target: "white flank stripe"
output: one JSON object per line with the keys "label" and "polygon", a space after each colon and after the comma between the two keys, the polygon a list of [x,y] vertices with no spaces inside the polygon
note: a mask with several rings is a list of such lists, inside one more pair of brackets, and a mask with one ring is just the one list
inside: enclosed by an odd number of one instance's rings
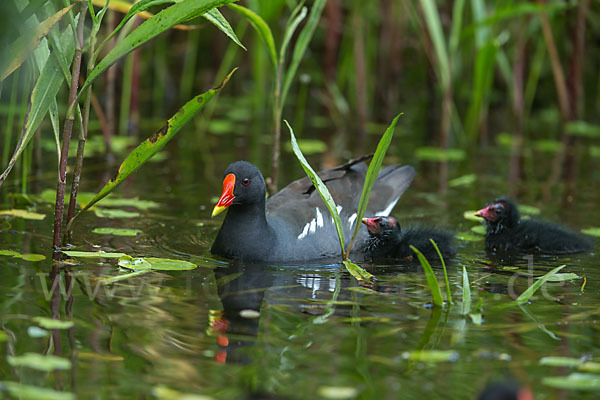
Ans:
{"label": "white flank stripe", "polygon": [[337,205],[336,208],[338,215],[342,213],[341,212],[343,208],[341,205]]}
{"label": "white flank stripe", "polygon": [[311,219],[309,233],[315,233],[316,231],[316,221],[314,218],[312,221]]}
{"label": "white flank stripe", "polygon": [[310,223],[307,223],[304,227],[302,233],[296,237],[299,238],[297,239],[301,240],[305,237],[307,236],[310,225]]}
{"label": "white flank stripe", "polygon": [[388,205],[388,207],[382,211],[377,212],[376,211],[375,216],[389,216],[392,210],[395,206],[399,199],[399,197],[398,197]]}
{"label": "white flank stripe", "polygon": [[357,217],[357,213],[354,213],[350,218],[349,216],[348,221],[350,225],[350,227],[352,227]]}
{"label": "white flank stripe", "polygon": [[316,219],[317,227],[323,227],[324,225],[323,217],[321,212],[319,208],[316,208]]}

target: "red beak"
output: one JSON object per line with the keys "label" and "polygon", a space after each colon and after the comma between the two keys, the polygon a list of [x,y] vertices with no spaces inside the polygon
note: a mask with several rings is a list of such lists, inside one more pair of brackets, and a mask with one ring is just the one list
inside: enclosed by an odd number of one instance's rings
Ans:
{"label": "red beak", "polygon": [[375,234],[380,232],[380,225],[375,221],[379,218],[376,217],[372,218],[362,218],[362,223],[366,225],[369,232]]}
{"label": "red beak", "polygon": [[235,174],[228,174],[225,178],[223,182],[223,189],[222,194],[214,208],[212,214],[213,217],[220,213],[232,204],[235,198],[233,192],[235,185]]}
{"label": "red beak", "polygon": [[474,214],[475,216],[480,217],[484,219],[489,220],[491,216],[490,211],[490,206],[488,206],[478,211]]}

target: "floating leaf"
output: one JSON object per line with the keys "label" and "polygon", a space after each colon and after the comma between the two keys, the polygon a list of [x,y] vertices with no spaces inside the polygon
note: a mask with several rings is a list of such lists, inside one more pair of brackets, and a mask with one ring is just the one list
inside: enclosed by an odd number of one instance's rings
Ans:
{"label": "floating leaf", "polygon": [[[574,273],[557,273],[547,279],[547,281],[552,282],[561,282],[569,280],[577,279],[581,279],[582,277]],[[542,277],[539,277],[535,279],[542,279]]]}
{"label": "floating leaf", "polygon": [[34,386],[26,385],[14,382],[2,381],[0,385],[4,387],[13,397],[21,399],[33,399],[40,400],[38,399],[51,400],[75,400],[75,396],[73,393],[56,391],[55,390]]}
{"label": "floating leaf", "polygon": [[41,327],[47,329],[68,329],[73,327],[74,323],[71,321],[65,321],[44,317],[39,316],[33,318],[33,321],[37,323]]}
{"label": "floating leaf", "polygon": [[0,255],[12,256],[14,257],[19,255],[19,253],[11,250],[0,250]]}
{"label": "floating leaf", "polygon": [[0,255],[11,256],[15,258],[19,258],[24,260],[27,261],[35,262],[40,261],[45,259],[47,258],[43,255],[39,254],[21,254],[15,251],[9,250],[0,250]]}
{"label": "floating leaf", "polygon": [[421,147],[416,149],[415,156],[417,159],[427,161],[437,161],[441,162],[448,161],[462,161],[465,157],[465,152],[461,149],[443,149],[436,147]]}
{"label": "floating leaf", "polygon": [[476,210],[466,210],[468,211],[464,211],[463,215],[465,219],[472,221],[475,221],[480,222],[483,220],[479,217],[475,216]]}
{"label": "floating leaf", "polygon": [[7,360],[10,365],[14,367],[25,367],[48,372],[56,370],[66,370],[71,368],[71,362],[70,360],[52,355],[43,355],[36,353],[26,353],[20,356],[8,356]]}
{"label": "floating leaf", "polygon": [[213,397],[196,394],[180,392],[162,385],[158,385],[153,388],[152,393],[156,398],[164,400],[214,400]]}
{"label": "floating leaf", "polygon": [[595,374],[577,373],[572,373],[568,376],[548,377],[543,378],[542,383],[548,386],[562,389],[579,390],[600,390],[600,375]]}
{"label": "floating leaf", "polygon": [[5,215],[22,218],[24,219],[37,220],[42,220],[44,219],[46,215],[44,214],[37,213],[22,209],[12,209],[10,210],[0,210],[0,215]]}
{"label": "floating leaf", "polygon": [[516,299],[517,304],[522,304],[528,301],[539,288],[555,274],[567,265],[563,265],[558,267],[557,267],[550,271],[534,283],[524,292]]}
{"label": "floating leaf", "polygon": [[123,280],[124,280],[137,276],[147,273],[151,271],[150,269],[145,269],[141,270],[128,273],[114,276],[101,279],[100,282],[105,284],[109,284]]}
{"label": "floating leaf", "polygon": [[358,394],[358,389],[351,387],[327,386],[321,386],[318,390],[318,395],[324,398],[337,400],[350,399],[355,398]]}
{"label": "floating leaf", "polygon": [[260,317],[260,312],[250,309],[244,309],[246,310],[241,310],[239,313],[240,317],[247,319],[255,319]]}
{"label": "floating leaf", "polygon": [[467,174],[453,179],[449,181],[449,186],[452,187],[456,187],[461,186],[470,185],[476,182],[477,176],[476,174]]}
{"label": "floating leaf", "polygon": [[70,257],[91,258],[119,258],[127,255],[125,253],[121,253],[115,252],[116,253],[109,252],[105,252],[100,250],[95,252],[81,251],[61,251]]}
{"label": "floating leaf", "polygon": [[485,226],[483,225],[479,225],[471,228],[471,232],[472,231],[480,235],[485,235],[487,230]]}
{"label": "floating leaf", "polygon": [[174,270],[172,271],[181,270],[189,270],[197,268],[197,265],[187,261],[170,259],[158,258],[149,257],[144,259],[151,264],[151,268],[154,270]]}
{"label": "floating leaf", "polygon": [[101,228],[96,228],[92,230],[93,233],[109,235],[126,236],[135,236],[142,232],[141,230],[135,229],[119,228],[103,227],[99,227]]}
{"label": "floating leaf", "polygon": [[573,121],[565,124],[565,133],[572,135],[579,136],[594,138],[600,137],[600,125],[594,125],[584,121]]}
{"label": "floating leaf", "polygon": [[118,266],[136,271],[143,270],[147,270],[151,268],[151,264],[143,258],[134,258],[128,255],[126,255],[119,258],[118,262]]}
{"label": "floating leaf", "polygon": [[[147,210],[151,208],[156,208],[160,206],[160,204],[152,201],[145,200],[141,200],[137,197],[133,198],[124,198],[113,197],[107,198],[102,202],[102,207],[131,207],[136,208],[140,210]],[[82,206],[86,204],[82,202]],[[92,197],[88,201],[92,200],[93,194]]]}
{"label": "floating leaf", "polygon": [[540,359],[539,364],[542,365],[557,367],[576,367],[583,363],[584,359],[567,357],[555,356],[551,356],[549,357],[544,357]]}
{"label": "floating leaf", "polygon": [[581,232],[585,234],[593,236],[600,237],[600,227],[592,227],[590,228],[582,229]]}
{"label": "floating leaf", "polygon": [[479,241],[484,239],[485,238],[480,235],[475,234],[468,232],[462,232],[456,234],[456,238],[459,240],[466,241]]}
{"label": "floating leaf", "polygon": [[369,281],[373,279],[373,275],[368,272],[359,266],[353,263],[349,260],[344,260],[343,263],[346,268],[351,275],[356,279],[359,281],[363,281],[365,280]]}
{"label": "floating leaf", "polygon": [[29,326],[27,332],[30,337],[36,338],[45,337],[49,335],[49,333],[47,330],[40,328],[36,326]]}
{"label": "floating leaf", "polygon": [[97,217],[104,218],[135,218],[141,215],[137,212],[131,212],[123,210],[118,209],[114,209],[94,208],[94,212]]}
{"label": "floating leaf", "polygon": [[403,358],[415,361],[428,362],[437,362],[456,361],[460,355],[456,351],[448,350],[417,350],[415,351],[406,352],[402,354]]}

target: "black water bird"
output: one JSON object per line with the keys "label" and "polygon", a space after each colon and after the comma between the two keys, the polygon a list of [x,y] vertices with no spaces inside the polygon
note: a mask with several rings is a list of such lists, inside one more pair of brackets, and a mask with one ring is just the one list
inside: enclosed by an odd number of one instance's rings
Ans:
{"label": "black water bird", "polygon": [[402,228],[396,218],[389,216],[381,216],[383,217],[363,218],[362,222],[367,226],[369,236],[366,247],[366,251],[367,257],[374,261],[386,261],[404,259],[412,259],[415,255],[414,251],[410,248],[411,245],[418,249],[430,261],[438,260],[439,256],[430,239],[435,241],[444,259],[452,258],[456,253],[455,247],[453,245],[453,236],[450,232],[430,227],[412,227]]}
{"label": "black water bird", "polygon": [[544,254],[567,254],[588,251],[593,247],[592,241],[586,237],[557,224],[541,221],[520,218],[518,207],[511,200],[504,198],[498,198],[487,205],[482,209],[476,212],[475,215],[484,219],[487,225],[486,238],[486,250],[493,252],[503,251],[508,252],[532,252]]}
{"label": "black water bird", "polygon": [[[258,168],[248,162],[238,161],[228,166],[224,174],[223,191],[213,211],[213,217],[227,208],[227,214],[211,249],[211,253],[225,257],[249,261],[289,262],[338,258],[341,252],[338,238],[332,217],[311,181],[306,177],[293,182],[266,200],[265,180]],[[349,240],[354,223],[359,223],[356,212],[367,170],[363,157],[336,168],[325,170],[318,174],[326,185],[337,205],[337,211],[341,218],[345,237]],[[367,210],[368,215],[389,214],[400,197],[409,186],[414,176],[414,169],[410,166],[396,165],[385,166],[380,172],[373,188]],[[361,230],[353,247],[356,260],[364,256],[364,244],[368,235],[365,230]]]}

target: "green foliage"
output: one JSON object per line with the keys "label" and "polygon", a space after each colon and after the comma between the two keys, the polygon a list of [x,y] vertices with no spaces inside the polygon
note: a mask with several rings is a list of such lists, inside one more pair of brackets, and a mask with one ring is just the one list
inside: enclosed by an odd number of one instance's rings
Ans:
{"label": "green foliage", "polygon": [[547,273],[542,277],[534,283],[524,292],[515,300],[519,304],[523,304],[529,301],[529,300],[540,287],[554,275],[564,268],[566,265],[561,266],[557,267]]}
{"label": "green foliage", "polygon": [[423,268],[431,295],[434,306],[443,307],[443,300],[440,287],[434,272],[429,262],[421,252],[415,247],[411,245],[410,247],[417,256],[420,263]]}
{"label": "green foliage", "polygon": [[8,363],[13,367],[25,367],[48,372],[56,370],[67,370],[71,368],[71,364],[70,360],[64,358],[51,355],[42,355],[35,353],[25,353],[20,356],[8,356],[7,359]]}

